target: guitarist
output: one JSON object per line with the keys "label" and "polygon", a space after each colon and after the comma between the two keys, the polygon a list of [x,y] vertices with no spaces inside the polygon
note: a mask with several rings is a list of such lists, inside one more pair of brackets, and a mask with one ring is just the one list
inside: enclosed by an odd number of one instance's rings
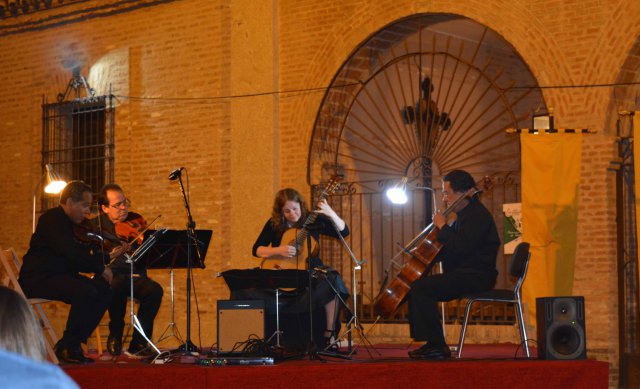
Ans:
{"label": "guitarist", "polygon": [[[301,194],[294,189],[286,188],[277,192],[274,201],[271,218],[267,221],[253,246],[252,252],[255,257],[263,258],[263,268],[272,269],[286,268],[291,269],[307,269],[307,261],[311,271],[318,269],[327,274],[327,281],[331,283],[343,298],[347,298],[349,294],[339,274],[335,270],[325,267],[318,255],[319,251],[317,247],[320,235],[324,235],[338,238],[337,231],[344,237],[348,236],[349,230],[345,222],[338,216],[325,199],[320,200],[315,211],[309,212],[306,202]],[[338,300],[330,285],[321,278],[313,277],[311,286],[312,308],[324,307],[326,318],[326,325],[323,337],[326,346],[332,343],[336,327],[338,309]],[[311,257],[307,256],[310,250]],[[311,247],[307,244],[311,241]]]}

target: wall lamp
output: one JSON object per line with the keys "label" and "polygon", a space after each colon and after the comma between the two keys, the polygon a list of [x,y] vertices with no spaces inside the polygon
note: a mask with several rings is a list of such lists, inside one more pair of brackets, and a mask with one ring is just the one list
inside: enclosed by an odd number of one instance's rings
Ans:
{"label": "wall lamp", "polygon": [[33,199],[32,229],[32,232],[35,232],[36,220],[36,206],[38,190],[41,186],[44,188],[44,192],[48,194],[56,194],[61,192],[67,184],[61,177],[52,167],[50,164],[45,164],[45,172],[38,181],[34,190]]}
{"label": "wall lamp", "polygon": [[[407,203],[408,199],[407,191],[408,187],[408,176],[403,176],[400,182],[387,190],[385,193],[387,197],[393,204],[397,204],[399,205]],[[434,189],[429,187],[423,186],[411,186],[410,189],[417,189],[429,191],[432,193],[432,208],[434,212],[437,208],[436,205],[435,194],[436,194]]]}

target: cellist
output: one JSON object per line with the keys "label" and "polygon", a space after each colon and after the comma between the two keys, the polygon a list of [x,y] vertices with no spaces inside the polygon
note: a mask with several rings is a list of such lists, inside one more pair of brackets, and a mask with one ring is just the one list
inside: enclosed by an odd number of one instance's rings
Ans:
{"label": "cellist", "polygon": [[[452,210],[456,220],[448,222],[441,212],[434,214],[434,224],[439,230],[436,240],[444,246],[434,259],[442,262],[444,270],[443,274],[426,275],[413,282],[408,296],[409,308],[410,336],[416,341],[427,342],[419,348],[408,352],[412,359],[445,359],[451,356],[450,350],[446,343],[439,317],[438,302],[456,299],[467,293],[474,293],[492,289],[497,278],[496,260],[498,249],[501,244],[494,219],[489,211],[475,195],[458,202]],[[475,186],[474,180],[468,172],[461,170],[454,170],[443,176],[443,202],[448,206],[467,193]]]}
{"label": "cellist", "polygon": [[[107,232],[131,243],[147,225],[147,223],[142,216],[129,210],[130,203],[120,186],[116,184],[106,184],[99,193],[98,202],[100,206],[100,216],[92,220],[98,230]],[[130,294],[130,264],[126,262],[126,257],[120,256],[111,262],[109,266],[113,272],[113,280],[111,284],[114,294],[108,309],[110,318],[107,351],[114,356],[122,354],[122,340],[125,324],[124,318],[126,311],[127,298]],[[133,289],[134,297],[139,303],[137,317],[146,336],[151,340],[153,329],[153,323],[161,304],[163,289],[161,285],[147,276],[146,268],[139,264],[134,264]],[[147,342],[141,334],[136,330],[133,334],[127,353],[131,355],[135,354],[139,355],[149,351]]]}

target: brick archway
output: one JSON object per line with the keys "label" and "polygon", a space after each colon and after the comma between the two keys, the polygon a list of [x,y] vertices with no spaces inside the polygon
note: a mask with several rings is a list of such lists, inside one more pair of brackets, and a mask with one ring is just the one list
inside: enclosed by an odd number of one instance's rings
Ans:
{"label": "brick archway", "polygon": [[504,130],[509,127],[528,127],[531,113],[536,110],[546,112],[546,107],[535,78],[528,67],[513,47],[494,31],[466,17],[450,14],[422,14],[408,17],[385,26],[360,44],[347,59],[335,76],[317,114],[310,144],[307,180],[311,185],[317,184],[336,172],[343,174],[346,181],[359,183],[373,190],[380,181],[399,178],[410,173],[432,176],[433,170],[459,168],[482,174],[519,170],[519,146],[516,137],[506,135]]}

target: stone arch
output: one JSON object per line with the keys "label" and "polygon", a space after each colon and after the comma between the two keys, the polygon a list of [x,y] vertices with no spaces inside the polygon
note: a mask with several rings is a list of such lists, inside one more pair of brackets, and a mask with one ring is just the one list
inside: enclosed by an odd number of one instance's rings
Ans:
{"label": "stone arch", "polygon": [[392,23],[374,33],[354,50],[334,77],[318,111],[310,143],[307,180],[311,185],[317,184],[338,171],[350,182],[368,183],[371,190],[381,181],[399,178],[432,162],[445,169],[462,168],[478,173],[489,173],[519,171],[519,146],[517,137],[507,135],[504,130],[509,127],[529,127],[531,111],[546,112],[546,107],[536,79],[517,51],[502,37],[491,29],[463,16],[451,14],[419,14]]}
{"label": "stone arch", "polygon": [[[603,129],[606,133],[616,136],[630,136],[630,116],[619,117],[619,111],[635,111],[640,110],[640,85],[633,85],[640,82],[640,30],[637,26],[637,16],[631,16],[621,20],[617,17],[612,18],[607,24],[598,45],[594,47],[592,57],[598,57],[594,73],[598,75],[609,69],[611,75],[615,77],[614,83],[619,85],[612,88],[608,107],[605,116]],[[640,15],[640,4],[636,4],[636,10],[628,10],[629,3],[620,3],[612,13],[617,16],[625,13],[633,15]],[[611,41],[626,42],[628,44],[611,45]],[[606,56],[599,56],[595,54],[605,52],[611,54]],[[619,130],[617,125],[618,119],[621,119]],[[614,29],[620,32],[617,34],[613,34]],[[618,70],[617,74],[614,73],[614,68]]]}

